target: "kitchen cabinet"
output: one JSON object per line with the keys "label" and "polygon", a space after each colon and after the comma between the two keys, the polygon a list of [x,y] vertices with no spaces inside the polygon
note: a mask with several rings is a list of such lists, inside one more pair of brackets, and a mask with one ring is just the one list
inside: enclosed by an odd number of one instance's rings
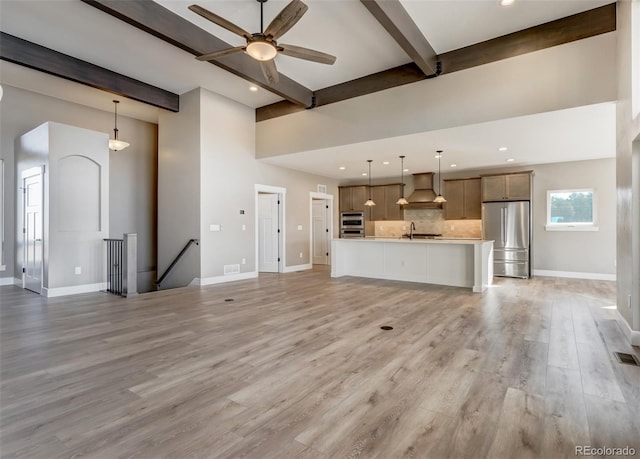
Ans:
{"label": "kitchen cabinet", "polygon": [[448,220],[467,219],[481,219],[481,209],[482,205],[481,194],[481,178],[472,178],[470,179],[460,179],[444,180],[444,196],[447,201],[444,205],[444,218]]}
{"label": "kitchen cabinet", "polygon": [[368,198],[368,186],[348,186],[346,187],[339,187],[339,212],[352,211],[364,211],[365,209],[364,203]]}
{"label": "kitchen cabinet", "polygon": [[371,187],[371,196],[376,205],[371,207],[369,211],[369,219],[373,221],[388,220],[403,220],[403,211],[400,206],[396,203],[401,195],[401,189],[402,185],[398,184],[391,184],[389,185],[380,185]]}
{"label": "kitchen cabinet", "polygon": [[527,200],[531,200],[531,171],[517,173],[494,175],[481,176],[482,202],[495,201],[504,201]]}

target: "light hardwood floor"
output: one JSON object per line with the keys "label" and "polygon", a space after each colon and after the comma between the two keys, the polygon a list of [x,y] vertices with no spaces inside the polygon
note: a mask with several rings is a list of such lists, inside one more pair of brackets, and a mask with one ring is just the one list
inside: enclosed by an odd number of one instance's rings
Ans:
{"label": "light hardwood floor", "polygon": [[[115,457],[396,458],[539,458],[574,457],[575,445],[640,448],[640,368],[615,363],[611,351],[638,352],[627,344],[614,318],[615,284],[611,282],[542,278],[529,280],[501,279],[483,295],[465,289],[353,278],[330,279],[328,269],[318,268],[307,272],[261,275],[259,279],[214,286],[158,292],[125,299],[98,293],[48,300],[15,287],[0,287],[1,384],[0,389],[1,428],[0,445],[2,458]],[[382,324],[395,327],[390,332],[379,329]]]}

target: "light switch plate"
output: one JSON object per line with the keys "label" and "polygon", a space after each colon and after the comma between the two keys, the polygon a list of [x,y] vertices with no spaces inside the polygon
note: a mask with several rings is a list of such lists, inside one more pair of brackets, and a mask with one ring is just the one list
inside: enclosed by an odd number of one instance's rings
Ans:
{"label": "light switch plate", "polygon": [[297,227],[298,231],[302,231],[303,230],[303,226],[302,225],[298,225]]}
{"label": "light switch plate", "polygon": [[217,232],[221,231],[221,225],[217,224],[212,224],[209,226],[209,230],[212,232]]}
{"label": "light switch plate", "polygon": [[79,265],[78,267],[75,267],[75,274],[77,275],[81,275],[82,271],[82,269]]}

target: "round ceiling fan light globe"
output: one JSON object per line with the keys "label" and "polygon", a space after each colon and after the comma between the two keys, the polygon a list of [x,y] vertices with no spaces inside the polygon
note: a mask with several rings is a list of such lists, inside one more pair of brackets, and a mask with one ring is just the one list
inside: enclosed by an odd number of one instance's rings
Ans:
{"label": "round ceiling fan light globe", "polygon": [[277,54],[277,50],[275,46],[268,42],[264,41],[253,41],[246,46],[246,52],[253,58],[259,61],[268,61],[274,58]]}

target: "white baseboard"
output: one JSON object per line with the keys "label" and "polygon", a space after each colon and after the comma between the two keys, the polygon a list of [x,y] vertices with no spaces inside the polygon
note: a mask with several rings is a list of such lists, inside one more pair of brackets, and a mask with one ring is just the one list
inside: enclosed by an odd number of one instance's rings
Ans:
{"label": "white baseboard", "polygon": [[541,270],[533,269],[533,276],[559,277],[564,278],[575,278],[582,279],[597,280],[616,281],[616,275],[614,274],[597,273],[577,272],[560,271],[546,270]]}
{"label": "white baseboard", "polygon": [[42,295],[49,298],[63,296],[85,293],[98,292],[107,289],[107,283],[96,283],[92,284],[87,284],[75,286],[52,288],[42,288]]}
{"label": "white baseboard", "polygon": [[254,271],[254,272],[241,273],[223,276],[218,276],[206,278],[196,278],[188,285],[202,286],[229,282],[254,278],[258,277],[258,273]]}
{"label": "white baseboard", "polygon": [[312,269],[312,264],[303,264],[301,265],[285,266],[283,270],[283,273],[288,273]]}
{"label": "white baseboard", "polygon": [[15,278],[11,277],[6,277],[4,278],[0,278],[0,286],[13,285],[20,286],[21,288],[22,284],[22,280],[20,279]]}
{"label": "white baseboard", "polygon": [[620,326],[625,336],[632,346],[640,346],[640,331],[632,330],[630,326],[624,317],[620,313],[616,308],[617,319]]}

